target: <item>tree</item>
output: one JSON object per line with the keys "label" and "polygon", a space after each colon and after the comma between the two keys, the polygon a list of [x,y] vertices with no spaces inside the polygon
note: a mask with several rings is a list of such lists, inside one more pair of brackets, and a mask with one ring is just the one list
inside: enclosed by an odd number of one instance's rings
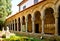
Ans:
{"label": "tree", "polygon": [[[0,0],[0,25],[2,25],[3,25],[5,20],[7,16],[11,14],[12,10],[11,12],[11,8],[12,4],[11,6],[11,0]],[[2,27],[3,26],[1,26],[1,27]]]}

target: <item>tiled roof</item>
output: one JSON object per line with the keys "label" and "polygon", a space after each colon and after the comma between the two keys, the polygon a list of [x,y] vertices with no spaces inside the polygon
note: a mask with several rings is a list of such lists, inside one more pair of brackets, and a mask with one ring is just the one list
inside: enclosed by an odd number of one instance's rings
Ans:
{"label": "tiled roof", "polygon": [[18,6],[20,6],[29,0],[24,0],[17,5]]}

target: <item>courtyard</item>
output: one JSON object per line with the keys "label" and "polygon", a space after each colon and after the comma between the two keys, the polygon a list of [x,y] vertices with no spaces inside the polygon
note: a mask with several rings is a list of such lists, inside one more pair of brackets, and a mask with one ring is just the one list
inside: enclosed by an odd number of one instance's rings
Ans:
{"label": "courtyard", "polygon": [[32,37],[29,35],[28,36],[20,34],[14,33],[12,33],[10,32],[8,27],[7,26],[7,30],[4,30],[4,27],[1,32],[0,30],[0,41],[60,41],[60,37],[58,36],[41,36],[40,38]]}
{"label": "courtyard", "polygon": [[[1,5],[0,3],[1,7],[0,12],[1,10],[0,15],[0,31],[1,29],[0,34],[0,41],[60,41],[60,0],[51,0],[53,1],[49,0],[30,0],[32,1],[28,0],[23,0],[16,6],[18,6],[17,10],[18,8],[18,12],[16,12],[16,8],[12,10],[14,11],[15,9],[15,14],[10,14],[12,13],[11,8],[11,4],[10,5],[11,1],[11,0],[10,1],[6,0],[4,2],[1,0]],[[15,0],[14,1],[15,2],[12,2],[13,3],[16,2]],[[15,7],[14,5],[13,9]],[[5,4],[2,4],[3,3]]]}
{"label": "courtyard", "polygon": [[0,30],[0,41],[41,41],[41,40],[36,38],[24,36],[13,33],[10,33],[8,28],[5,32],[4,30],[4,28],[1,32]]}

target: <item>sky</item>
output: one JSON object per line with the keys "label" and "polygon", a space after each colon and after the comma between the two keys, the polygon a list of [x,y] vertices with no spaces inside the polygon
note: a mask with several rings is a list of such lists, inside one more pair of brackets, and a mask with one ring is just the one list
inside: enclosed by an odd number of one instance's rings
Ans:
{"label": "sky", "polygon": [[12,0],[11,4],[12,2],[12,14],[16,14],[19,10],[18,6],[17,5],[23,0]]}

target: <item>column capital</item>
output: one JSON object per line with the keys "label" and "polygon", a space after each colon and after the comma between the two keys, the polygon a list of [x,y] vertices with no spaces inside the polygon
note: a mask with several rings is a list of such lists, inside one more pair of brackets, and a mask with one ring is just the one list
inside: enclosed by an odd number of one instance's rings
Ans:
{"label": "column capital", "polygon": [[33,15],[31,19],[32,21],[32,23],[35,19],[35,18]]}
{"label": "column capital", "polygon": [[21,18],[20,23],[22,23],[23,22]]}
{"label": "column capital", "polygon": [[46,18],[43,16],[41,16],[41,20],[44,20]]}
{"label": "column capital", "polygon": [[26,16],[25,21],[26,22],[28,22],[28,18]]}
{"label": "column capital", "polygon": [[58,19],[59,16],[55,16],[55,19]]}
{"label": "column capital", "polygon": [[59,17],[58,12],[55,12],[54,15],[55,18],[58,18]]}

